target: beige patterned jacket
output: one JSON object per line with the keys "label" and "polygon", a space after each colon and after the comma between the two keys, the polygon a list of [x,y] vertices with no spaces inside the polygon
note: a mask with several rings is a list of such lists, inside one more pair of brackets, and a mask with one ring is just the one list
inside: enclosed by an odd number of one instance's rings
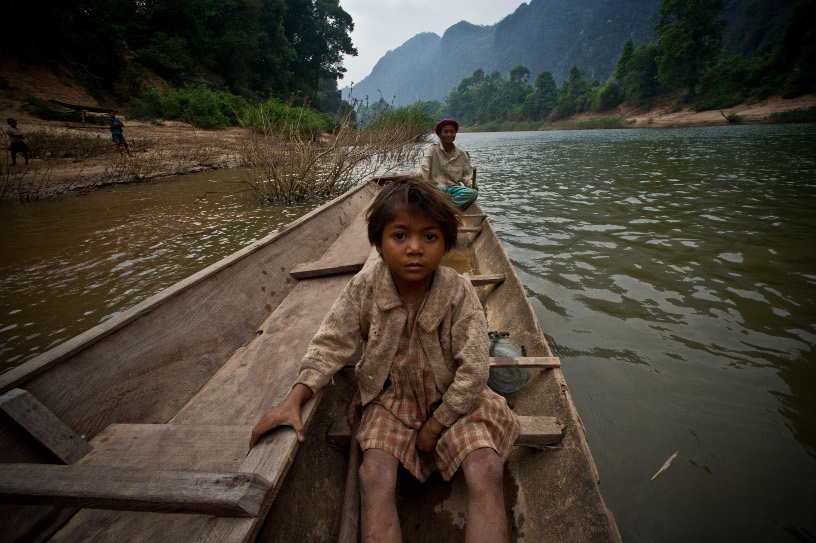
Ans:
{"label": "beige patterned jacket", "polygon": [[427,147],[417,172],[423,179],[432,181],[436,184],[440,184],[448,188],[454,186],[462,186],[473,188],[473,169],[468,154],[455,145],[452,157],[448,157],[440,141]]}
{"label": "beige patterned jacket", "polygon": [[[362,356],[355,368],[363,406],[367,405],[382,391],[397,351],[408,314],[398,294],[390,272],[382,259],[368,265],[350,281],[330,311],[310,344],[302,363],[297,382],[304,384],[315,392],[327,384],[333,375],[362,352]],[[436,270],[430,291],[417,318],[419,342],[431,366],[436,386],[443,394],[441,404],[434,413],[436,420],[449,427],[461,416],[468,413],[486,385],[488,376],[488,350],[486,318],[476,292],[468,280],[450,268],[441,267]]]}

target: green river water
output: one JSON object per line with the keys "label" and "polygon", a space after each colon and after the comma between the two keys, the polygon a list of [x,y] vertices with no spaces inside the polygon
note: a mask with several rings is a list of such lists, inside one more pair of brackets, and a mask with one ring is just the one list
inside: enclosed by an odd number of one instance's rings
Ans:
{"label": "green river water", "polygon": [[[481,204],[513,261],[552,348],[561,361],[601,476],[601,489],[626,542],[816,541],[816,228],[816,125],[764,125],[677,129],[461,134],[456,141],[470,153],[479,175]],[[0,207],[0,371],[4,371],[93,326],[280,227],[315,206],[259,206],[247,193],[213,194],[196,203],[203,193],[237,191],[236,172],[225,170],[182,177],[177,180],[104,189],[87,196]],[[670,466],[652,481],[656,472],[677,452]]]}

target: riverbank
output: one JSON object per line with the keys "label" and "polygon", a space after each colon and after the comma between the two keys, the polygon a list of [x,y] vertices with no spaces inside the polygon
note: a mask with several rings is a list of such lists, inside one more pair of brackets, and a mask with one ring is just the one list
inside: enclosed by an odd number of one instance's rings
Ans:
{"label": "riverbank", "polygon": [[[657,128],[714,126],[734,124],[759,124],[772,122],[771,115],[795,109],[804,109],[816,106],[816,95],[806,95],[787,99],[776,96],[761,100],[751,101],[729,108],[698,112],[692,110],[687,107],[678,107],[676,102],[666,102],[647,109],[639,109],[623,106],[619,106],[603,115],[582,113],[571,118],[570,121],[582,121],[601,117],[622,118],[633,128]],[[729,120],[730,116],[734,121]]]}
{"label": "riverbank", "polygon": [[[38,69],[8,61],[0,61],[0,68],[7,78],[0,80],[0,109],[3,118],[14,117],[38,154],[27,167],[19,156],[17,165],[12,167],[8,150],[4,150],[0,159],[0,200],[26,201],[68,194],[84,194],[93,189],[115,184],[136,182],[241,165],[242,147],[251,134],[247,129],[236,127],[219,130],[202,130],[180,121],[141,122],[132,120],[121,114],[132,157],[113,146],[107,126],[43,120],[31,115],[24,104],[28,96],[99,108],[100,104],[85,92],[69,74],[49,69]],[[500,127],[474,127],[474,130],[560,130],[598,128],[655,128],[711,126],[733,124],[769,123],[771,114],[816,106],[816,96],[808,95],[790,99],[772,97],[765,100],[748,102],[729,109],[697,112],[681,106],[674,100],[642,110],[621,106],[602,114],[583,113],[553,124],[509,123]]]}
{"label": "riverbank", "polygon": [[120,115],[125,124],[124,133],[130,149],[130,155],[115,147],[106,126],[59,123],[26,118],[20,120],[19,125],[27,135],[30,147],[39,147],[38,157],[32,158],[26,167],[21,156],[17,155],[17,166],[11,166],[9,151],[4,152],[0,165],[0,181],[4,183],[4,200],[32,200],[65,194],[82,194],[94,189],[115,184],[136,182],[237,166],[240,162],[240,144],[249,134],[244,128],[230,128],[214,131],[200,130],[185,123],[169,121],[160,124],[132,121]]}
{"label": "riverbank", "polygon": [[475,126],[463,127],[463,132],[532,131],[573,130],[627,128],[683,128],[748,124],[760,124],[780,122],[772,117],[793,110],[801,111],[816,107],[816,95],[805,95],[789,99],[776,96],[761,100],[750,100],[734,107],[700,112],[695,111],[684,105],[677,99],[667,99],[648,108],[637,108],[627,105],[621,105],[602,113],[586,112],[553,122],[542,121],[536,122],[518,122],[510,121],[490,123]]}

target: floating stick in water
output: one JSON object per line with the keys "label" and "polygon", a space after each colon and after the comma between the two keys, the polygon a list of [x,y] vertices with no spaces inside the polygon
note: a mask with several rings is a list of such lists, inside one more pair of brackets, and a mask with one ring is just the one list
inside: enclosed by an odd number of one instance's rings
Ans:
{"label": "floating stick in water", "polygon": [[650,480],[653,480],[664,471],[669,467],[672,462],[678,455],[679,451],[677,451],[671,456],[655,474]]}

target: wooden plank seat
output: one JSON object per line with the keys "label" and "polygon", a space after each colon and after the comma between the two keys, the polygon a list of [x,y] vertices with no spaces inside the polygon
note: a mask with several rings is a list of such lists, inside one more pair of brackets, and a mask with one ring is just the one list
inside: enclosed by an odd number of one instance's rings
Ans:
{"label": "wooden plank seat", "polygon": [[194,471],[174,471],[124,468],[120,467],[43,464],[0,464],[0,502],[19,504],[50,504],[101,509],[209,514],[223,516],[252,517],[258,515],[265,497],[271,489],[272,484],[256,474],[238,473],[213,473]]}
{"label": "wooden plank seat", "polygon": [[465,226],[463,226],[458,228],[458,232],[460,233],[469,234],[477,234],[481,233],[483,229],[481,226],[473,227]]}
{"label": "wooden plank seat", "polygon": [[505,278],[505,274],[486,274],[472,275],[466,274],[465,277],[468,278],[473,286],[483,286],[496,284],[504,282]]}
{"label": "wooden plank seat", "polygon": [[318,261],[305,263],[295,267],[289,274],[298,279],[334,274],[357,272],[362,268],[372,250],[371,246],[368,241],[365,214],[368,208],[364,208],[352,221]]}

